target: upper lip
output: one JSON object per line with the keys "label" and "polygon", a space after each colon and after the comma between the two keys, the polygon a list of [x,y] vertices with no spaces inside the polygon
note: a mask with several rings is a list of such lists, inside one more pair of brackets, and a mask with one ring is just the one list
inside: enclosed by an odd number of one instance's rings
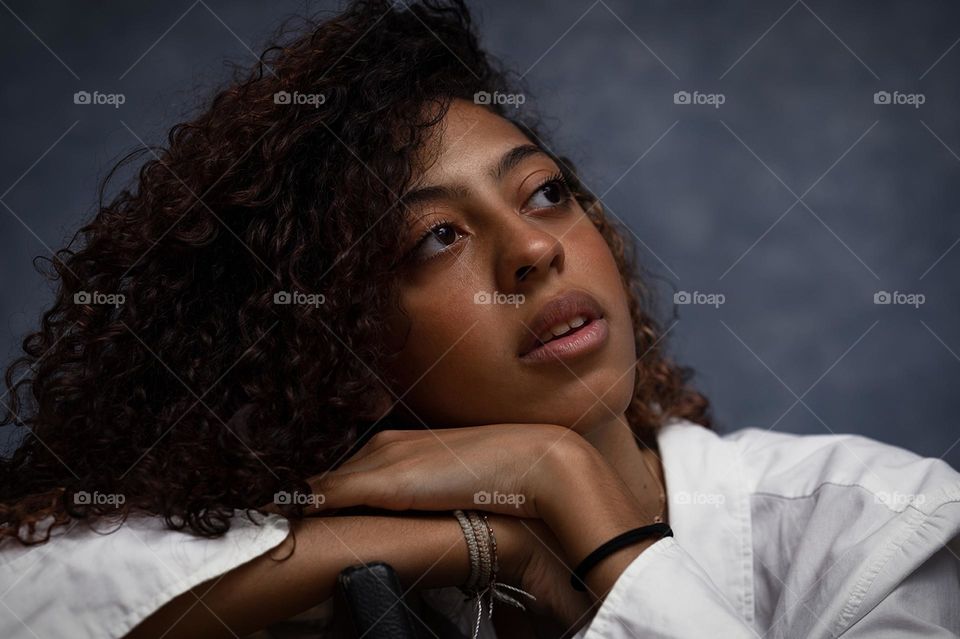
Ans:
{"label": "upper lip", "polygon": [[558,324],[563,323],[568,323],[579,315],[590,321],[603,318],[603,312],[598,302],[589,293],[579,290],[573,290],[556,296],[544,304],[531,322],[525,323],[524,332],[518,355],[523,356],[536,348],[540,343],[539,336]]}

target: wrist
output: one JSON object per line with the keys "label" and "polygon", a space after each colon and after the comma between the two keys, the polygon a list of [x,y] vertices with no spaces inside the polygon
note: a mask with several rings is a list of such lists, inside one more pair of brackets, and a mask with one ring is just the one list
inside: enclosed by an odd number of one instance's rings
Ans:
{"label": "wrist", "polygon": [[604,599],[625,569],[643,552],[659,540],[659,538],[648,538],[625,547],[607,556],[593,567],[585,576],[584,581],[589,592],[600,600]]}
{"label": "wrist", "polygon": [[487,514],[488,521],[496,537],[498,562],[499,566],[498,581],[514,585],[520,584],[532,554],[529,542],[531,537],[523,524],[524,520],[520,518],[507,515]]}
{"label": "wrist", "polygon": [[595,448],[578,435],[572,434],[562,442],[558,442],[544,459],[544,470],[541,476],[550,478],[538,496],[537,510],[544,521],[555,534],[571,563],[575,565],[601,544],[626,530],[650,523],[641,505],[618,474]]}

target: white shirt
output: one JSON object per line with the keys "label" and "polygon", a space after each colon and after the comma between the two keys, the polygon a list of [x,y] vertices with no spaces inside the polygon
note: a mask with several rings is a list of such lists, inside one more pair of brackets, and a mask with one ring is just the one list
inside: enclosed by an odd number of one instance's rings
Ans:
{"label": "white shirt", "polygon": [[638,637],[871,637],[960,637],[960,475],[942,460],[925,457],[857,435],[799,436],[749,428],[724,436],[688,423],[674,422],[658,436],[669,502],[668,520],[675,535],[656,542],[639,555],[622,573],[590,624],[577,634],[577,639],[622,639]]}
{"label": "white shirt", "polygon": [[0,636],[6,639],[103,638],[122,637],[141,621],[178,595],[240,565],[278,545],[288,534],[288,520],[277,515],[255,516],[264,526],[258,526],[243,517],[234,517],[230,530],[221,538],[212,540],[166,529],[160,517],[131,517],[123,526],[99,524],[91,531],[84,523],[72,522],[65,528],[54,529],[51,540],[27,548],[17,543],[4,546],[0,554]]}
{"label": "white shirt", "polygon": [[[960,475],[942,460],[921,457],[903,449],[855,435],[801,436],[748,428],[724,436],[679,419],[663,427],[658,435],[669,503],[669,522],[675,534],[650,545],[623,572],[592,619],[574,639],[623,639],[639,637],[861,637],[960,637]],[[158,518],[135,517],[110,535],[97,535],[80,525],[55,535],[52,542],[28,549],[12,546],[0,552],[0,637],[119,638],[168,601],[192,587],[236,567],[278,545],[289,533],[288,523],[277,515],[267,515],[261,528],[239,516],[225,537],[212,541],[164,529]],[[425,600],[470,635],[475,608],[453,587],[422,591]],[[329,609],[329,601],[291,620],[289,627]],[[480,637],[496,637],[492,624],[484,616]],[[302,636],[317,637],[315,627]]]}

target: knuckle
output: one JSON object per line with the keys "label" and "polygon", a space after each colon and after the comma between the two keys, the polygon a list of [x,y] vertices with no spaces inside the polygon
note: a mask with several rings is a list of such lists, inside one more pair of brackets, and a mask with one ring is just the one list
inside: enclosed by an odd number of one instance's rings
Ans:
{"label": "knuckle", "polygon": [[312,478],[308,481],[309,488],[314,492],[335,489],[338,479],[337,475],[330,473],[326,473]]}
{"label": "knuckle", "polygon": [[539,424],[534,432],[536,436],[535,439],[547,446],[559,445],[565,443],[569,444],[571,440],[576,441],[577,438],[584,439],[570,428],[551,424]]}
{"label": "knuckle", "polygon": [[400,431],[394,430],[381,430],[374,434],[367,443],[374,448],[378,448],[397,441],[400,439]]}
{"label": "knuckle", "polygon": [[572,431],[568,431],[547,444],[549,448],[545,454],[557,463],[564,467],[577,467],[595,462],[595,457],[599,454],[593,446],[577,433]]}
{"label": "knuckle", "polygon": [[372,435],[364,446],[364,448],[375,448],[380,446],[387,442],[387,437],[386,433],[389,431],[378,431]]}
{"label": "knuckle", "polygon": [[415,450],[410,446],[408,441],[399,438],[395,438],[381,445],[376,452],[376,458],[381,464],[393,467],[409,462],[414,455]]}

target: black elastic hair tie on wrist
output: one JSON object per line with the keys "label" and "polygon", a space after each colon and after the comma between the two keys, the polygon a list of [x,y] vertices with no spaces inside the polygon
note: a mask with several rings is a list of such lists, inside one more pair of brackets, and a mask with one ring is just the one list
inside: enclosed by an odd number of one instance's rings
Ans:
{"label": "black elastic hair tie on wrist", "polygon": [[593,551],[584,559],[580,563],[571,576],[571,584],[573,588],[581,592],[586,591],[585,576],[596,564],[609,555],[624,547],[653,535],[659,535],[660,537],[673,536],[673,532],[667,523],[660,522],[627,531],[609,540]]}

